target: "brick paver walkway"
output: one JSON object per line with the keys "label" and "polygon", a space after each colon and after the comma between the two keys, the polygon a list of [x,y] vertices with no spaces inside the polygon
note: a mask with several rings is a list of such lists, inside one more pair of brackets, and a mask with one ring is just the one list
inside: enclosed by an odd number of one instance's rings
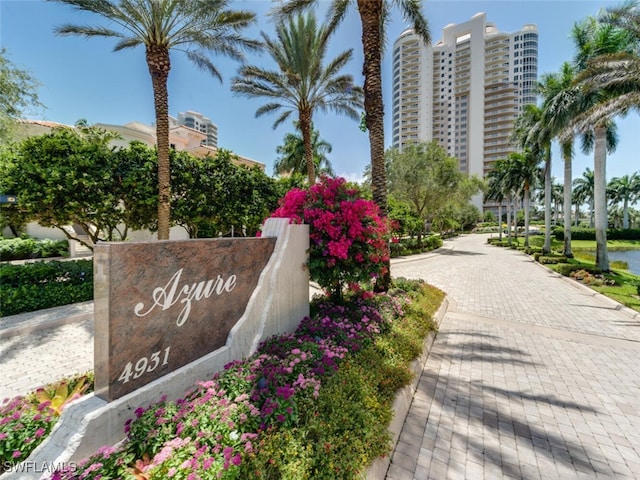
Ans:
{"label": "brick paver walkway", "polygon": [[35,314],[26,313],[14,316],[0,318],[0,400],[28,393],[39,387],[73,374],[85,373],[93,368],[93,301],[40,311]]}
{"label": "brick paver walkway", "polygon": [[451,301],[422,376],[387,475],[387,480],[426,479],[580,479],[585,478],[640,479],[640,321],[619,310],[619,305],[532,262],[531,258],[515,251],[490,246],[485,243],[486,237],[473,235],[447,241],[445,249],[417,260],[399,261],[392,266],[392,275],[410,278],[422,278],[445,291]]}

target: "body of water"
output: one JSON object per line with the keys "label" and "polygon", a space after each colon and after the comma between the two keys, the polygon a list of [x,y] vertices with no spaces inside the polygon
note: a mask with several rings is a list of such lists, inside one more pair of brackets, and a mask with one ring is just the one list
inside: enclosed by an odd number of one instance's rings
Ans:
{"label": "body of water", "polygon": [[627,250],[623,251],[608,251],[609,261],[615,260],[619,260],[627,262],[629,268],[629,272],[636,275],[640,275],[640,250]]}

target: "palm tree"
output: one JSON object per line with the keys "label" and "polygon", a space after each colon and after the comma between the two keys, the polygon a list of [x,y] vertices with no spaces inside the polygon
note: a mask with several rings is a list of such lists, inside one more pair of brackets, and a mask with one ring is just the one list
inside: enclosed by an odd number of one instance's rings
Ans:
{"label": "palm tree", "polygon": [[[283,145],[276,147],[276,152],[280,155],[274,163],[274,173],[279,174],[304,175],[308,172],[304,153],[304,141],[300,133],[287,133],[284,138]],[[329,176],[336,176],[330,162],[326,155],[332,151],[332,145],[319,137],[319,131],[312,129],[312,147],[314,166],[316,172],[320,172]]]}
{"label": "palm tree", "polygon": [[167,82],[171,66],[169,53],[173,50],[181,50],[199,67],[221,80],[220,73],[210,58],[210,54],[221,54],[236,60],[243,60],[242,50],[256,50],[260,43],[241,36],[240,32],[254,22],[256,16],[252,12],[226,9],[230,0],[118,0],[53,0],[73,7],[78,10],[94,13],[120,28],[116,30],[103,26],[87,26],[68,24],[57,27],[56,32],[61,35],[78,35],[86,37],[108,37],[117,39],[114,52],[141,45],[145,47],[146,61],[152,82],[155,110],[159,192],[158,201],[158,239],[168,239],[170,223],[170,194],[169,133],[168,95]]}
{"label": "palm tree", "polygon": [[[564,195],[564,187],[562,183],[557,183],[553,182],[551,192],[552,202],[554,205],[554,225],[557,225],[560,217],[560,213],[563,207]],[[570,215],[569,217],[569,223],[570,221]]]}
{"label": "palm tree", "polygon": [[631,175],[625,175],[621,177],[614,177],[609,183],[607,189],[608,196],[613,204],[623,203],[623,229],[629,229],[629,203],[633,203],[638,200],[640,193],[640,177],[636,172]]}
{"label": "palm tree", "polygon": [[[563,189],[563,184],[555,182],[555,177],[552,177],[551,187],[551,191],[552,217],[552,225],[556,226],[560,218],[560,214],[562,210],[562,205],[564,196]],[[544,189],[539,193],[538,200],[544,202],[545,200],[545,194]],[[541,180],[544,181],[544,178]]]}
{"label": "palm tree", "polygon": [[304,154],[309,184],[315,184],[315,164],[313,158],[312,135],[312,118],[314,111],[319,110],[324,112],[331,111],[344,114],[355,120],[360,120],[359,110],[362,106],[362,89],[354,85],[353,76],[339,73],[352,57],[352,49],[343,52],[325,66],[324,62],[332,27],[318,27],[314,14],[306,16],[301,15],[279,23],[276,28],[277,39],[272,39],[263,32],[262,36],[266,49],[278,66],[279,71],[268,70],[254,65],[243,66],[239,71],[239,75],[233,79],[232,91],[248,97],[266,97],[271,101],[256,110],[256,117],[283,110],[272,127],[276,128],[283,122],[288,119],[292,112],[298,112],[298,124],[304,143]]}
{"label": "palm tree", "polygon": [[[508,165],[505,159],[500,159],[492,163],[491,169],[487,174],[487,189],[484,197],[489,200],[495,200],[498,205],[499,238],[502,242],[502,203],[508,198],[509,194],[505,179]],[[509,244],[511,240],[510,211],[507,205],[507,216],[508,234]]]}
{"label": "palm tree", "polygon": [[[430,43],[430,34],[428,24],[421,12],[421,0],[332,0],[329,10],[329,25],[333,27],[341,22],[345,17],[349,3],[355,3],[361,18],[363,54],[364,96],[365,124],[369,134],[371,163],[371,178],[373,199],[383,213],[387,214],[387,185],[385,168],[384,117],[381,65],[381,60],[384,43],[384,28],[389,18],[392,4],[399,6],[404,15],[426,44]],[[276,11],[282,16],[318,3],[318,0],[288,0]]]}
{"label": "palm tree", "polygon": [[[545,239],[543,249],[543,253],[550,253],[551,249],[551,145],[552,133],[545,122],[543,116],[543,110],[535,105],[529,104],[524,107],[522,112],[516,119],[512,136],[521,149],[528,150],[530,155],[543,157],[545,162],[544,175],[545,228]],[[526,246],[528,246],[528,230],[525,237]],[[528,211],[525,209],[525,219],[528,215]]]}
{"label": "palm tree", "polygon": [[[584,134],[585,141],[582,145],[587,148],[593,147],[594,157],[594,204],[596,239],[596,266],[603,271],[610,271],[606,238],[606,230],[608,225],[606,191],[606,152],[614,150],[617,143],[617,138],[614,125],[609,117],[602,117],[596,122],[584,121],[598,106],[610,98],[610,93],[606,88],[594,89],[589,92],[583,91],[578,109],[579,113],[570,123],[570,130]],[[585,70],[591,61],[599,56],[613,54],[625,51],[630,48],[630,38],[627,33],[611,25],[600,23],[596,18],[590,17],[584,21],[574,25],[571,35],[576,47],[576,54],[574,62],[579,73]]]}
{"label": "palm tree", "polygon": [[[529,216],[531,191],[535,186],[540,175],[539,158],[527,150],[522,153],[513,152],[505,159],[500,159],[493,163],[492,168],[488,173],[489,191],[488,195],[493,198],[507,198],[507,204],[516,204],[521,197],[523,203],[525,222],[525,246],[529,246]],[[510,210],[507,206],[507,220],[509,231],[509,241],[511,228],[510,221]],[[514,221],[516,215],[514,207]],[[517,232],[517,222],[515,231]]]}
{"label": "palm tree", "polygon": [[576,205],[576,220],[579,216],[578,207],[586,201],[589,203],[589,226],[593,229],[594,209],[594,173],[590,168],[586,168],[585,173],[584,171],[582,177],[576,178],[573,182],[573,200]]}
{"label": "palm tree", "polygon": [[[563,62],[559,72],[543,75],[537,85],[537,91],[543,97],[542,111],[542,121],[546,126],[552,138],[559,138],[575,114],[580,96],[580,89],[574,85],[574,67],[568,62]],[[565,139],[559,142],[564,164],[563,188],[564,196],[563,200],[564,222],[564,238],[563,255],[569,258],[573,257],[571,246],[571,229],[572,183],[573,135],[569,134]]]}
{"label": "palm tree", "polygon": [[531,190],[536,186],[540,173],[540,157],[530,151],[526,150],[522,153],[513,153],[509,154],[508,159],[507,184],[511,186],[513,190],[520,193],[523,201],[525,238],[525,247],[529,247],[529,232],[530,202]]}

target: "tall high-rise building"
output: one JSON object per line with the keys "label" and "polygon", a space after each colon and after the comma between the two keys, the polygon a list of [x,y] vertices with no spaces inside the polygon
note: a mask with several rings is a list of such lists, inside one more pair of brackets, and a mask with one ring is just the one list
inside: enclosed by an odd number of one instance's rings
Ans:
{"label": "tall high-rise building", "polygon": [[537,79],[538,47],[538,34],[536,25],[528,24],[515,33],[500,32],[493,23],[487,22],[485,13],[478,13],[464,23],[447,25],[443,30],[442,39],[433,45],[425,45],[412,29],[405,30],[393,44],[393,110],[392,145],[401,148],[406,144],[437,139],[450,155],[458,158],[462,172],[484,177],[494,161],[505,157],[516,149],[511,140],[512,125],[525,104],[536,104],[534,89]]}
{"label": "tall high-rise building", "polygon": [[211,119],[202,115],[200,112],[188,111],[186,112],[179,112],[177,119],[177,125],[182,125],[196,130],[206,134],[207,138],[203,142],[203,144],[212,147],[217,148],[218,140],[218,132],[217,125],[212,123]]}

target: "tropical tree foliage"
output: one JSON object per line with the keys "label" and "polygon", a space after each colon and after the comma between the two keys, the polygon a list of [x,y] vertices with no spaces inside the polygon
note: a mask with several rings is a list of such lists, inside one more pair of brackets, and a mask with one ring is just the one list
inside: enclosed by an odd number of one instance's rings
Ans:
{"label": "tropical tree foliage", "polygon": [[592,169],[587,168],[581,177],[576,178],[573,182],[573,202],[577,205],[581,205],[585,202],[588,202],[589,206],[589,226],[593,229],[594,211],[594,173]]}
{"label": "tropical tree foliage", "polygon": [[119,202],[117,179],[113,174],[115,165],[114,156],[107,144],[110,136],[107,132],[94,130],[88,138],[80,129],[60,128],[42,136],[26,138],[11,154],[4,156],[2,160],[6,180],[14,185],[19,201],[17,206],[30,220],[34,220],[44,226],[58,228],[68,237],[86,243],[64,227],[71,225],[80,225],[94,243],[101,239],[114,240],[125,234],[116,227],[124,223]]}
{"label": "tropical tree foliage", "polygon": [[[537,91],[542,97],[542,121],[545,125],[551,139],[560,138],[578,108],[581,93],[579,88],[574,85],[574,66],[569,62],[564,62],[558,72],[543,75],[537,85]],[[560,147],[564,165],[563,185],[564,239],[563,254],[568,257],[572,257],[571,240],[571,217],[572,195],[571,191],[573,178],[572,168],[574,136],[570,134],[561,140]]]}
{"label": "tropical tree foliage", "polygon": [[[280,175],[305,175],[307,172],[307,168],[304,149],[305,148],[303,136],[297,132],[286,134],[282,144],[276,148],[276,152],[279,156],[274,163],[274,173]],[[319,132],[312,128],[311,142],[314,167],[315,172],[331,177],[335,176],[331,163],[326,155],[332,152],[332,145],[320,138]],[[294,122],[298,131],[298,123]]]}
{"label": "tropical tree foliage", "polygon": [[394,235],[401,236],[409,236],[414,237],[420,235],[424,230],[424,221],[417,215],[409,202],[396,199],[392,193],[388,195],[389,210],[388,215]]}
{"label": "tropical tree foliage", "polygon": [[191,238],[209,238],[221,236],[254,236],[263,222],[278,206],[278,201],[281,196],[275,181],[257,167],[250,168],[232,163],[236,154],[221,148],[214,157],[196,158],[184,152],[177,152],[175,159],[175,176],[172,172],[172,180],[175,184],[174,197],[176,223],[184,227]]}
{"label": "tropical tree foliage", "polygon": [[637,201],[640,196],[640,176],[636,173],[629,175],[625,175],[621,177],[616,177],[612,178],[607,187],[607,195],[613,205],[619,204],[622,201],[623,218],[622,227],[624,229],[629,229],[629,206]]}
{"label": "tropical tree foliage", "polygon": [[[3,220],[19,225],[35,220],[42,225],[61,229],[67,237],[84,243],[90,248],[99,240],[117,241],[126,239],[130,231],[146,229],[153,231],[157,228],[157,150],[139,142],[133,142],[125,148],[114,150],[108,145],[113,134],[93,127],[55,129],[49,134],[28,138],[0,155],[0,189],[10,185],[20,199],[16,205],[2,205]],[[174,224],[184,227],[190,237],[205,237],[255,235],[263,220],[278,206],[278,201],[295,183],[279,184],[259,169],[251,169],[233,163],[233,153],[220,149],[214,157],[197,158],[187,153],[171,150],[171,154],[174,215]],[[86,242],[67,226],[78,225],[89,234],[91,242]]]}
{"label": "tropical tree foliage", "polygon": [[[503,197],[509,199],[515,206],[517,198],[522,200],[524,212],[525,245],[529,247],[529,224],[531,191],[535,188],[540,177],[540,157],[527,150],[522,153],[512,152],[507,158],[496,160],[487,175],[489,195],[495,198]],[[510,212],[507,208],[507,219],[509,238],[511,240]],[[516,224],[516,209],[514,207],[513,218]]]}
{"label": "tropical tree foliage", "polygon": [[507,200],[507,219],[509,243],[511,239],[510,218],[510,212],[509,205],[511,192],[504,181],[507,165],[505,160],[497,160],[492,165],[485,179],[486,183],[485,200],[491,200],[496,201],[498,208],[499,238],[501,242],[503,233],[502,224],[503,217],[502,210],[503,203]]}
{"label": "tropical tree foliage", "polygon": [[0,141],[6,141],[12,136],[16,121],[22,117],[26,109],[33,107],[40,107],[43,105],[39,102],[37,91],[39,84],[28,72],[19,68],[10,61],[6,49],[2,48],[0,51]]}
{"label": "tropical tree foliage", "polygon": [[242,36],[240,32],[254,22],[255,16],[252,12],[228,9],[229,0],[53,0],[73,7],[78,10],[97,14],[112,25],[117,25],[117,30],[104,25],[88,26],[68,24],[57,27],[56,32],[61,35],[78,35],[86,37],[109,37],[118,40],[113,51],[118,51],[144,45],[146,61],[152,82],[155,111],[156,135],[158,158],[158,239],[169,239],[170,209],[169,112],[167,81],[171,67],[170,54],[172,50],[183,51],[190,60],[213,76],[221,80],[221,74],[211,59],[211,55],[222,55],[239,60],[243,60],[243,49],[256,50],[260,43]]}
{"label": "tropical tree foliage", "polygon": [[[428,24],[421,12],[421,2],[417,0],[332,0],[328,13],[329,25],[333,28],[345,18],[347,9],[351,3],[355,3],[361,20],[363,53],[364,55],[363,74],[365,78],[364,89],[364,106],[365,112],[364,123],[369,134],[372,172],[372,186],[373,198],[384,214],[387,209],[386,198],[387,194],[384,144],[384,112],[382,86],[381,60],[384,47],[384,28],[389,19],[392,5],[398,6],[406,18],[427,45],[430,41],[430,34]],[[318,0],[287,0],[277,11],[283,16],[316,4]]]}
{"label": "tropical tree foliage", "polygon": [[305,16],[301,14],[278,24],[276,28],[276,38],[271,38],[263,32],[262,37],[267,51],[276,63],[279,70],[270,70],[254,65],[246,65],[240,68],[239,75],[233,79],[232,91],[248,97],[264,97],[270,101],[256,110],[256,117],[266,114],[282,111],[272,127],[276,128],[294,112],[298,113],[298,126],[302,134],[308,179],[311,185],[315,183],[315,165],[313,151],[312,119],[315,111],[326,112],[330,111],[346,115],[355,120],[360,120],[359,112],[362,107],[362,89],[354,84],[353,76],[339,73],[352,58],[352,49],[344,51],[335,58],[325,64],[329,38],[333,30],[328,26],[318,26],[314,15],[309,14]]}
{"label": "tropical tree foliage", "polygon": [[432,142],[408,145],[401,150],[394,148],[387,151],[389,190],[397,200],[405,201],[410,204],[414,213],[425,224],[429,223],[454,228],[458,226],[456,220],[457,213],[468,204],[473,196],[479,193],[482,183],[477,177],[468,178],[460,171],[457,159],[447,155],[446,151],[436,140]]}

